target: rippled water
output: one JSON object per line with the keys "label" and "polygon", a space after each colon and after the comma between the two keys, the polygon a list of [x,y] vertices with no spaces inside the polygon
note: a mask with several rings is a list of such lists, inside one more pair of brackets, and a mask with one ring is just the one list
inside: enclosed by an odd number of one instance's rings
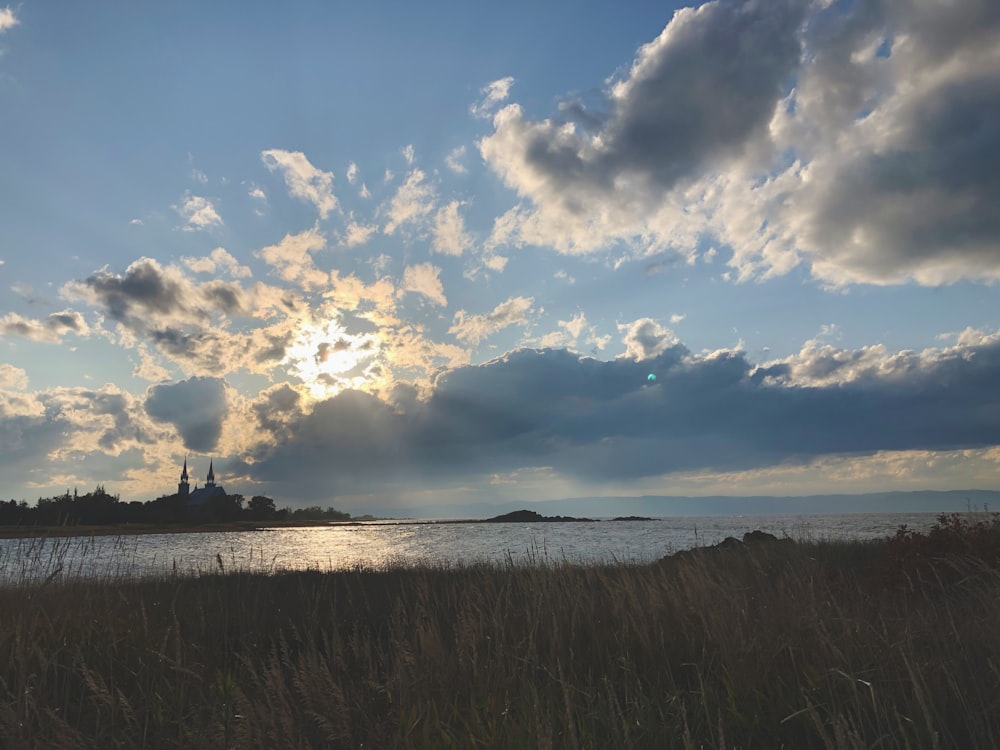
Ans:
{"label": "rippled water", "polygon": [[338,570],[355,567],[426,562],[449,564],[484,561],[521,563],[534,561],[587,563],[610,562],[646,562],[677,551],[710,544],[757,529],[799,540],[836,539],[872,539],[891,535],[903,523],[916,530],[930,528],[937,514],[846,514],[834,515],[695,517],[663,518],[650,521],[613,521],[558,523],[511,523],[383,522],[308,528],[272,528],[255,531],[161,534],[114,537],[79,537],[26,540],[0,540],[0,583],[34,580],[51,576],[146,575],[175,571],[183,573],[241,569],[266,571],[300,569]]}

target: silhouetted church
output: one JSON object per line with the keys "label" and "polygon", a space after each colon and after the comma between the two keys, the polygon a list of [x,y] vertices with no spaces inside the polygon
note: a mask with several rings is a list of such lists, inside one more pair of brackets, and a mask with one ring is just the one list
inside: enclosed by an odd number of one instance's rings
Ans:
{"label": "silhouetted church", "polygon": [[186,457],[178,486],[178,495],[186,499],[189,505],[202,505],[214,497],[225,497],[226,493],[222,486],[216,484],[212,459],[210,462],[210,466],[204,487],[200,488],[196,486],[194,490],[190,490],[189,478]]}

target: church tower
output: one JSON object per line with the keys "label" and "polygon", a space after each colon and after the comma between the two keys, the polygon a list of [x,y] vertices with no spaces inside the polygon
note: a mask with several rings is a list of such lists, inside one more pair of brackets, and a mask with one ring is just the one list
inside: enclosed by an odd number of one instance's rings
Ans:
{"label": "church tower", "polygon": [[183,468],[178,486],[178,493],[181,497],[186,498],[189,496],[190,490],[189,478],[187,466],[187,461],[185,456]]}
{"label": "church tower", "polygon": [[215,477],[213,467],[213,462],[214,461],[210,460],[210,466],[207,477],[205,487],[210,488],[215,487]]}

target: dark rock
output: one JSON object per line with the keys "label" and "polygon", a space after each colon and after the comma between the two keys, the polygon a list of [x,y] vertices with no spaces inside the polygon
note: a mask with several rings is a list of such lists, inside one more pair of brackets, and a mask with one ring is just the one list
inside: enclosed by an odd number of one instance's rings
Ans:
{"label": "dark rock", "polygon": [[772,534],[759,530],[755,530],[744,534],[743,539],[743,543],[766,543],[770,544],[779,543],[794,543],[792,539],[788,538],[779,539]]}

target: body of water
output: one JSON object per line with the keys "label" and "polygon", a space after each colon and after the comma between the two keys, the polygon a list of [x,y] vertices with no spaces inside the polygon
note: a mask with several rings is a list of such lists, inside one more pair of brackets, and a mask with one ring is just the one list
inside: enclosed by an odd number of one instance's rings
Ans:
{"label": "body of water", "polygon": [[417,563],[458,564],[482,561],[524,563],[535,561],[585,563],[618,562],[648,562],[681,550],[712,545],[729,536],[741,537],[745,532],[757,529],[801,541],[828,539],[875,539],[892,535],[901,524],[920,531],[935,524],[937,513],[869,514],[679,517],[640,521],[610,521],[558,523],[516,523],[382,522],[307,528],[273,528],[250,531],[0,540],[0,583],[13,583],[59,576],[154,575],[175,571],[183,573],[241,570],[265,571],[315,569],[323,571]]}

